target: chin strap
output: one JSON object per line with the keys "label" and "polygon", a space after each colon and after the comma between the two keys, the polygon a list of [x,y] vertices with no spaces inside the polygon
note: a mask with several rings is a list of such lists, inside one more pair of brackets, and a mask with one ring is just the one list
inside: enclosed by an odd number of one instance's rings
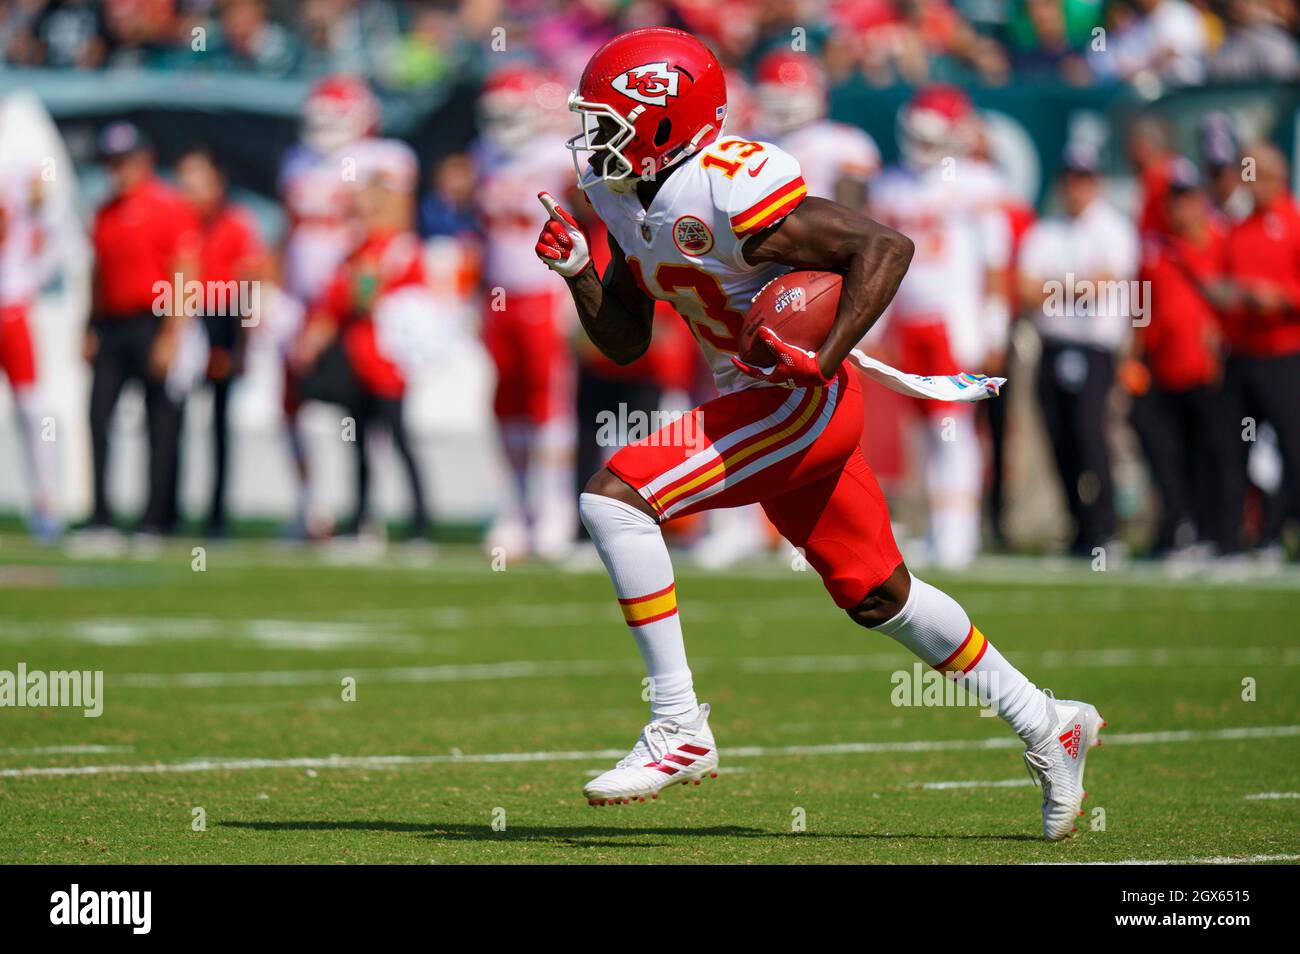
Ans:
{"label": "chin strap", "polygon": [[915,375],[900,371],[867,355],[859,349],[853,349],[850,355],[869,377],[895,392],[917,398],[954,402],[975,402],[998,396],[1007,379],[963,372],[954,375],[932,376]]}

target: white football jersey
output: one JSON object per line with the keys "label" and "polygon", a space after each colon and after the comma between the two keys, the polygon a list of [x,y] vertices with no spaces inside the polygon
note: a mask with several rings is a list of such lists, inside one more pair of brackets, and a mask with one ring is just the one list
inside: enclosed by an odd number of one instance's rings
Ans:
{"label": "white football jersey", "polygon": [[44,245],[49,239],[42,228],[39,206],[41,179],[37,169],[6,162],[0,166],[0,306],[27,305],[35,298],[50,270],[41,266]]}
{"label": "white football jersey", "polygon": [[704,352],[720,394],[738,390],[758,383],[735,368],[730,359],[737,353],[739,335],[752,299],[764,285],[790,268],[772,263],[753,266],[743,258],[742,245],[750,236],[789,215],[808,194],[798,162],[791,155],[773,144],[726,137],[683,161],[669,176],[646,210],[634,192],[618,193],[599,182],[585,193],[622,251],[643,289],[654,298],[670,302],[687,323]]}
{"label": "white football jersey", "polygon": [[526,293],[563,290],[561,280],[547,269],[520,268],[520,262],[532,261],[538,234],[538,193],[545,191],[562,201],[574,184],[575,176],[573,164],[563,141],[549,135],[536,139],[516,152],[507,153],[484,144],[477,157],[479,179],[477,201],[485,236],[482,268],[485,285]]}
{"label": "white football jersey", "polygon": [[834,200],[836,184],[845,178],[867,181],[880,171],[881,159],[879,150],[874,140],[863,129],[847,124],[823,119],[793,130],[779,139],[779,145],[798,161],[810,195]]}
{"label": "white football jersey", "polygon": [[281,169],[280,192],[289,222],[283,254],[283,283],[286,290],[304,303],[312,303],[320,296],[339,265],[346,257],[356,238],[350,219],[350,200],[341,157],[321,156],[300,144],[290,151]]}
{"label": "white football jersey", "polygon": [[1000,178],[987,164],[975,160],[959,159],[949,166],[941,163],[919,174],[903,168],[888,169],[872,186],[872,209],[876,218],[914,240],[915,250],[911,265],[889,309],[890,322],[944,323],[955,358],[963,362],[980,361],[990,343],[981,323],[988,269],[1005,267],[1010,251],[1010,229],[1002,209],[1007,192]]}

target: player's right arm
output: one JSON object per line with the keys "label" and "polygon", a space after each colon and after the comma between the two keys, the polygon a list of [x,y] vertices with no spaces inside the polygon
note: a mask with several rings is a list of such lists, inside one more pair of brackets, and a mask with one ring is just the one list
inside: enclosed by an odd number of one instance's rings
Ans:
{"label": "player's right arm", "polygon": [[609,242],[611,258],[603,276],[599,276],[592,265],[586,236],[579,224],[545,192],[538,196],[550,215],[536,246],[537,257],[566,280],[584,330],[595,346],[609,359],[620,365],[630,364],[645,353],[651,343],[654,303],[641,289],[621,249],[611,236]]}

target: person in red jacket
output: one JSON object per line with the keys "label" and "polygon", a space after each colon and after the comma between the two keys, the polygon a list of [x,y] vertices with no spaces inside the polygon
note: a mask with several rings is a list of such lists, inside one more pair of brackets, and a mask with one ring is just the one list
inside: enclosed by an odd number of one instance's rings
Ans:
{"label": "person in red jacket", "polygon": [[1135,393],[1130,417],[1147,457],[1151,476],[1161,500],[1161,513],[1153,549],[1156,554],[1168,554],[1177,548],[1211,540],[1216,529],[1220,465],[1219,442],[1214,439],[1213,414],[1221,369],[1219,358],[1220,323],[1206,286],[1218,276],[1227,237],[1225,226],[1211,212],[1209,200],[1195,165],[1182,157],[1173,163],[1162,213],[1168,229],[1165,233],[1146,236],[1139,279],[1148,283],[1149,322],[1136,332],[1134,373],[1124,375]]}
{"label": "person in red jacket", "polygon": [[171,532],[177,521],[178,445],[182,403],[168,388],[166,379],[176,357],[186,316],[179,296],[168,292],[178,287],[177,277],[194,272],[198,241],[197,221],[182,197],[156,176],[151,146],[135,126],[124,121],[107,125],[100,136],[99,154],[107,167],[113,194],[96,212],[92,234],[95,258],[91,320],[85,334],[83,353],[92,366],[90,412],[94,481],[94,508],[90,528],[110,528],[111,516],[107,495],[109,422],[122,389],[129,380],[139,380],[144,388],[150,451],[148,502],[139,529],[150,534]]}
{"label": "person in red jacket", "polygon": [[1239,549],[1242,506],[1245,493],[1247,452],[1261,422],[1269,421],[1276,432],[1283,465],[1284,491],[1293,514],[1300,506],[1300,210],[1288,191],[1287,164],[1281,152],[1270,143],[1260,143],[1242,152],[1254,160],[1255,178],[1248,185],[1253,201],[1252,212],[1230,229],[1223,259],[1223,276],[1218,296],[1225,308],[1225,332],[1228,348],[1222,404],[1221,437],[1236,457],[1224,495],[1222,546],[1227,553]]}
{"label": "person in red jacket", "polygon": [[201,315],[209,343],[206,378],[213,390],[213,482],[206,531],[211,536],[223,536],[226,531],[225,491],[228,459],[229,433],[228,410],[231,385],[242,372],[247,328],[258,317],[241,312],[251,297],[242,291],[260,279],[265,252],[256,222],[246,209],[228,200],[226,175],[214,152],[205,146],[193,146],[181,153],[176,168],[179,188],[199,221],[198,278],[208,288],[223,288],[221,296],[204,295],[215,304]]}
{"label": "person in red jacket", "polygon": [[[332,276],[319,300],[313,306],[291,360],[301,378],[310,375],[334,344],[341,349],[352,382],[342,389],[344,405],[354,419],[357,472],[357,497],[355,511],[340,529],[343,534],[356,535],[366,522],[369,475],[366,441],[375,423],[388,428],[408,479],[412,504],[410,537],[425,538],[430,531],[419,466],[402,423],[406,378],[390,349],[384,347],[376,326],[376,309],[387,295],[427,287],[420,241],[414,230],[414,194],[418,178],[418,161],[408,146],[396,140],[368,140],[353,146],[356,172],[355,209],[363,237]],[[304,381],[304,396],[315,397],[311,383]]]}

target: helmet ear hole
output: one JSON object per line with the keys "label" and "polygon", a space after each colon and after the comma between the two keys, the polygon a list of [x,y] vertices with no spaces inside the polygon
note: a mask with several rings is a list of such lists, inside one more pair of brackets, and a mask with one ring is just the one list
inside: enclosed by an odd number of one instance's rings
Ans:
{"label": "helmet ear hole", "polygon": [[660,147],[664,145],[668,140],[672,129],[672,124],[669,118],[662,119],[657,128],[654,139],[655,146]]}

